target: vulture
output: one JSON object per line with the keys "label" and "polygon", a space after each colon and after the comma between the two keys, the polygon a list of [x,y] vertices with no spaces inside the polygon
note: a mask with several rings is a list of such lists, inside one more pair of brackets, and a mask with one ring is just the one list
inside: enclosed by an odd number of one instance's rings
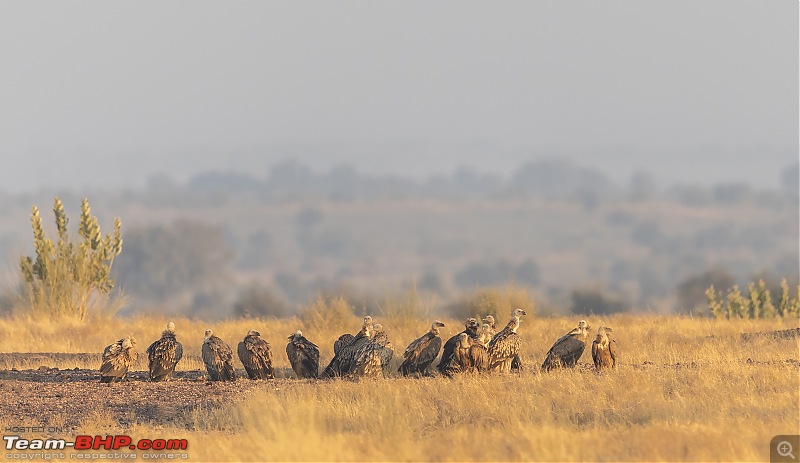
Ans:
{"label": "vulture", "polygon": [[347,346],[355,337],[351,334],[347,333],[342,335],[335,341],[333,346],[334,354],[335,355],[339,353],[343,347]]}
{"label": "vulture", "polygon": [[609,338],[607,333],[614,331],[608,327],[600,326],[598,329],[598,333],[596,338],[592,344],[592,356],[596,370],[600,371],[607,368],[615,368],[616,362],[616,344],[615,340]]}
{"label": "vulture", "polygon": [[528,314],[523,310],[517,307],[512,313],[512,318],[504,328],[493,337],[489,344],[488,351],[489,365],[489,369],[493,371],[497,370],[504,373],[510,372],[514,357],[518,356],[521,345],[521,340],[517,333],[520,323],[520,317]]}
{"label": "vulture", "polygon": [[[334,348],[334,355],[338,354],[341,350],[344,347],[351,343],[355,337],[351,334],[347,333],[340,336],[334,343],[333,350]],[[365,316],[363,320],[364,324],[372,324],[372,316]]]}
{"label": "vulture", "polygon": [[[261,338],[259,332],[254,330],[249,330],[243,341],[238,344],[237,352],[238,356],[246,371],[250,379],[274,379],[274,375],[272,363],[272,355],[269,343]],[[204,351],[204,360],[207,357]]]}
{"label": "vulture", "polygon": [[374,324],[374,334],[368,343],[359,349],[356,355],[355,362],[350,372],[355,376],[360,377],[377,378],[386,377],[386,371],[393,356],[393,348],[381,324]]}
{"label": "vulture", "polygon": [[428,368],[438,355],[442,347],[442,340],[439,336],[439,328],[444,327],[443,323],[437,320],[432,323],[429,331],[425,334],[411,343],[406,349],[403,355],[404,360],[398,370],[403,376],[414,375],[418,375],[429,376]]}
{"label": "vulture", "polygon": [[[486,334],[490,341],[496,333],[496,326],[495,319],[492,315],[488,315],[482,319],[483,323],[487,326]],[[488,345],[488,340],[487,343]]]}
{"label": "vulture", "polygon": [[134,365],[138,358],[138,353],[136,349],[136,340],[132,337],[126,337],[113,343],[105,348],[102,357],[102,364],[100,370],[101,376],[100,383],[106,383],[117,382],[125,379],[126,374],[130,368]]}
{"label": "vulture", "polygon": [[319,365],[319,349],[316,345],[305,338],[300,330],[288,337],[289,341],[286,347],[287,356],[294,371],[298,378],[317,378]]}
{"label": "vulture", "polygon": [[462,334],[467,334],[469,337],[474,339],[478,337],[478,330],[480,326],[475,318],[468,318],[465,322],[465,330],[451,337],[444,345],[441,358],[437,368],[440,373],[449,376],[453,372],[458,371],[458,365],[452,365],[454,352],[460,336]]}
{"label": "vulture", "polygon": [[373,333],[372,318],[368,316],[364,318],[364,322],[361,329],[346,346],[341,347],[338,353],[336,353],[329,364],[322,373],[321,377],[325,378],[338,377],[343,376],[351,372],[354,366],[357,352],[363,347],[370,343],[370,339]]}
{"label": "vulture", "polygon": [[213,334],[212,329],[207,329],[201,351],[204,363],[211,381],[236,381],[236,376],[233,364],[233,354],[231,348],[220,338]]}
{"label": "vulture", "polygon": [[488,364],[488,357],[487,348],[478,340],[472,339],[465,333],[460,333],[454,353],[454,363],[459,371],[470,373],[481,373],[487,370]]}
{"label": "vulture", "polygon": [[181,343],[176,340],[175,329],[175,323],[169,322],[162,334],[161,338],[152,343],[146,350],[149,361],[149,374],[151,381],[164,381],[170,379],[177,363],[181,360],[183,353],[183,349]]}
{"label": "vulture", "polygon": [[581,320],[578,324],[578,326],[557,340],[547,353],[541,368],[544,371],[549,371],[556,368],[567,367],[573,368],[581,356],[584,352],[588,335],[588,331],[590,328],[585,320]]}

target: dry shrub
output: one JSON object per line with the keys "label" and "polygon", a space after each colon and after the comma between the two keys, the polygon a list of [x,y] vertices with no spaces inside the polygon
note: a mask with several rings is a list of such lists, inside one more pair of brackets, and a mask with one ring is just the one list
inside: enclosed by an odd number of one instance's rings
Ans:
{"label": "dry shrub", "polygon": [[503,324],[515,308],[520,308],[526,311],[529,317],[535,314],[536,308],[535,302],[529,290],[512,284],[501,288],[479,288],[465,298],[450,305],[447,309],[449,315],[461,320],[471,317],[483,317],[490,314],[494,316],[499,324]]}

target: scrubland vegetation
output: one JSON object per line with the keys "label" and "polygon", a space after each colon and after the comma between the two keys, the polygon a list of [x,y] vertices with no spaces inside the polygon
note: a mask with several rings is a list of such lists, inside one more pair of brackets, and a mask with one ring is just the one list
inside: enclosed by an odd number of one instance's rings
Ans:
{"label": "scrubland vegetation", "polygon": [[[293,379],[284,350],[287,336],[298,328],[321,347],[321,364],[331,359],[333,340],[344,331],[355,332],[361,321],[338,301],[321,301],[307,308],[302,319],[236,319],[212,322],[186,318],[173,319],[187,354],[177,370],[201,369],[199,354],[205,328],[210,327],[231,345],[241,339],[248,329],[255,328],[273,345],[278,379],[261,383],[217,407],[199,407],[171,425],[155,425],[145,420],[121,426],[120,418],[107,410],[85,417],[78,429],[82,433],[126,433],[136,437],[187,437],[191,458],[201,461],[424,461],[433,460],[456,461],[553,461],[766,460],[772,435],[796,432],[800,424],[798,386],[800,368],[798,339],[757,338],[743,341],[740,334],[797,327],[797,319],[723,320],[676,317],[617,315],[587,318],[593,327],[601,322],[613,328],[620,352],[617,370],[597,374],[587,366],[542,375],[536,370],[552,342],[575,325],[577,319],[525,317],[519,332],[523,339],[524,373],[501,376],[411,379],[396,377],[375,381],[313,381]],[[57,322],[21,316],[0,319],[0,351],[96,352],[124,334],[134,334],[141,350],[160,335],[168,317],[140,316]],[[394,371],[404,346],[427,330],[430,320],[374,315],[386,328],[395,348]],[[461,321],[445,319],[444,338],[464,329]],[[340,306],[336,317],[325,318],[319,304]],[[142,383],[128,383],[117,386],[121,393]],[[95,364],[51,366],[98,368]],[[592,362],[587,349],[581,363]],[[199,382],[191,387],[214,388]],[[166,389],[175,383],[159,383]]]}

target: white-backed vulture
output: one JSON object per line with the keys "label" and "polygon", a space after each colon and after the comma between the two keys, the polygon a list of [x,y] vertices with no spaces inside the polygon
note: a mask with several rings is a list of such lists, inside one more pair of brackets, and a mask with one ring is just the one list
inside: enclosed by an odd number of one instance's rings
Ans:
{"label": "white-backed vulture", "polygon": [[512,317],[506,326],[492,338],[488,348],[489,370],[507,373],[511,372],[511,366],[514,358],[517,357],[521,349],[521,340],[517,333],[520,323],[520,317],[528,314],[520,308],[515,308],[512,313]]}
{"label": "white-backed vulture", "polygon": [[272,363],[273,358],[269,343],[260,337],[260,332],[253,330],[249,330],[243,341],[238,344],[237,351],[238,356],[246,371],[250,379],[274,379],[274,373]]}
{"label": "white-backed vulture", "polygon": [[298,378],[310,378],[314,379],[318,377],[319,361],[319,348],[303,336],[302,332],[299,330],[287,338],[290,340],[286,347],[286,353],[293,370]]}
{"label": "white-backed vulture", "polygon": [[138,353],[136,347],[136,340],[132,337],[125,337],[110,345],[105,348],[102,357],[102,364],[100,369],[101,379],[101,383],[108,383],[120,381],[124,379],[129,369],[134,365],[138,358]]}
{"label": "white-backed vulture", "polygon": [[338,353],[336,353],[321,375],[321,377],[326,378],[338,377],[346,375],[353,369],[357,352],[364,346],[368,344],[373,333],[372,318],[367,315],[364,320],[361,330],[353,337],[352,341],[345,346],[341,347]]}
{"label": "white-backed vulture", "polygon": [[358,350],[352,370],[352,374],[357,377],[375,378],[386,377],[387,370],[390,362],[393,356],[393,348],[389,339],[381,324],[375,324],[373,327],[375,331],[369,342]]}
{"label": "white-backed vulture", "polygon": [[429,376],[428,368],[438,355],[442,347],[443,342],[440,336],[439,328],[444,327],[443,323],[437,320],[432,323],[429,331],[425,334],[411,343],[406,349],[403,354],[404,360],[398,370],[403,376],[414,375],[418,375]]}
{"label": "white-backed vulture", "polygon": [[607,368],[615,368],[616,362],[616,340],[610,339],[607,333],[613,331],[610,327],[599,326],[597,336],[592,345],[592,356],[596,370],[600,371]]}
{"label": "white-backed vulture", "polygon": [[212,329],[206,329],[204,340],[202,347],[202,357],[211,381],[236,381],[236,376],[233,364],[233,354],[231,348],[220,338],[213,334]]}
{"label": "white-backed vulture", "polygon": [[589,327],[585,320],[581,320],[576,327],[556,341],[547,353],[541,368],[544,371],[549,371],[553,369],[567,367],[571,368],[575,366],[585,350]]}
{"label": "white-backed vulture", "polygon": [[476,318],[468,318],[465,322],[465,330],[450,337],[444,345],[442,352],[442,356],[438,365],[437,366],[437,370],[442,374],[449,376],[453,373],[459,371],[459,367],[456,365],[452,365],[454,352],[460,336],[463,333],[474,339],[478,337],[478,330],[480,326]]}
{"label": "white-backed vulture", "polygon": [[181,360],[183,353],[183,348],[181,343],[177,341],[175,331],[175,324],[170,321],[163,332],[161,338],[152,343],[147,349],[149,364],[149,374],[151,381],[163,381],[171,379],[172,374],[177,364]]}

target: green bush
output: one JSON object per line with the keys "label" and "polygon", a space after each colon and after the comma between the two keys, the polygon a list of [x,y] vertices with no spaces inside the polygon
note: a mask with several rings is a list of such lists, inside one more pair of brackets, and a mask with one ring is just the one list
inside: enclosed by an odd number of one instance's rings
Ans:
{"label": "green bush", "polygon": [[53,208],[57,230],[57,239],[55,243],[45,235],[38,208],[33,205],[31,219],[36,257],[21,256],[20,267],[24,283],[24,293],[30,303],[31,310],[55,316],[69,316],[84,320],[88,313],[108,305],[108,295],[114,287],[114,281],[109,276],[115,258],[122,251],[121,222],[119,218],[114,219],[114,231],[103,237],[96,217],[92,216],[87,198],[82,200],[78,241],[71,240],[67,228],[68,220],[61,200],[56,196]]}
{"label": "green bush", "polygon": [[741,318],[758,319],[780,317],[790,317],[797,318],[800,314],[800,284],[792,299],[787,281],[784,277],[781,282],[781,297],[774,301],[764,280],[760,279],[757,283],[752,282],[748,284],[747,294],[743,295],[737,284],[733,285],[727,292],[724,298],[722,292],[717,292],[713,285],[706,290],[709,312],[716,318]]}

